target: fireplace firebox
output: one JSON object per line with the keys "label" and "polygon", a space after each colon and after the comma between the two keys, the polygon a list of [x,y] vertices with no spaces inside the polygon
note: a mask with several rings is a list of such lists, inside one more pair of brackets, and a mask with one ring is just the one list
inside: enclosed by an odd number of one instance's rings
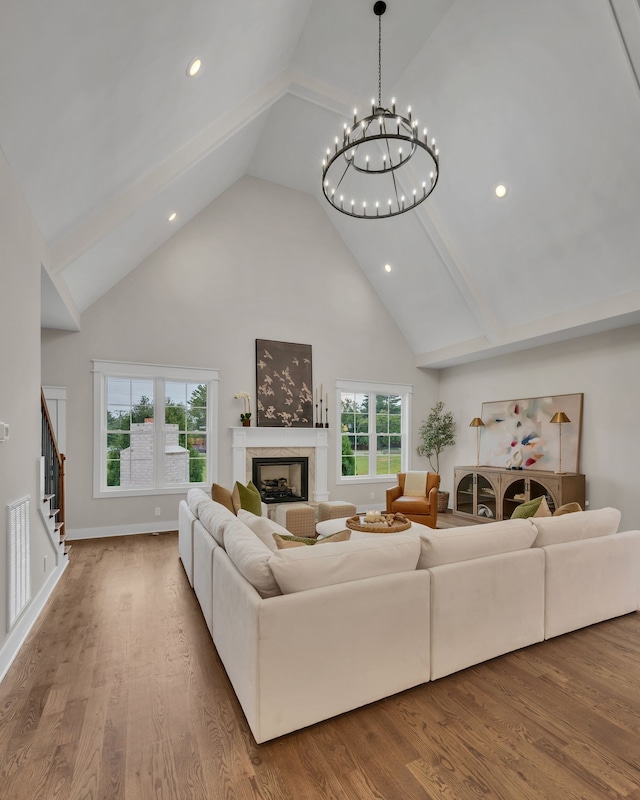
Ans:
{"label": "fireplace firebox", "polygon": [[304,501],[308,500],[308,457],[280,457],[278,458],[252,458],[252,481],[260,492],[263,502],[267,504]]}

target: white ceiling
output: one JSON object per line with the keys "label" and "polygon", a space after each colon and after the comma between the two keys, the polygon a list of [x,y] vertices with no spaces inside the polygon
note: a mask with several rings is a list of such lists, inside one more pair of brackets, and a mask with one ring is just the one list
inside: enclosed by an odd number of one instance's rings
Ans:
{"label": "white ceiling", "polygon": [[[0,34],[0,144],[51,247],[51,266],[43,281],[43,325],[75,328],[83,311],[235,181],[247,174],[314,194],[409,342],[419,366],[438,367],[640,321],[640,226],[637,221],[640,192],[640,4],[635,0],[392,0],[383,19],[383,99],[410,105],[439,140],[441,177],[431,197],[414,211],[388,221],[353,220],[332,210],[321,196],[319,160],[355,104],[365,108],[377,89],[377,21],[370,0],[246,0],[241,4],[210,0],[110,0],[6,1],[2,3]],[[201,75],[187,79],[186,64],[196,55],[204,60]],[[501,181],[510,188],[506,199],[498,200],[492,190]],[[180,215],[172,226],[165,220],[175,207]]]}

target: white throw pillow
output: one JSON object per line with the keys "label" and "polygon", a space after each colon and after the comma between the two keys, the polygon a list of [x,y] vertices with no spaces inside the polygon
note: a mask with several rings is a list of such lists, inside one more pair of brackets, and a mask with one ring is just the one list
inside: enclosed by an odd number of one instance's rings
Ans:
{"label": "white throw pillow", "polygon": [[420,552],[420,543],[417,537],[398,534],[390,536],[381,535],[375,538],[335,543],[329,542],[321,546],[292,548],[279,550],[271,556],[269,563],[274,576],[283,594],[293,593],[381,575],[415,570]]}
{"label": "white throw pillow", "polygon": [[432,567],[530,548],[536,536],[536,529],[529,519],[517,519],[478,525],[431,531],[427,533],[419,532],[421,543],[421,553],[418,565],[419,570]]}
{"label": "white throw pillow", "polygon": [[537,534],[533,546],[540,547],[577,540],[610,535],[618,531],[622,512],[612,507],[607,507],[600,509],[578,512],[547,518],[532,518],[531,521],[537,530]]}

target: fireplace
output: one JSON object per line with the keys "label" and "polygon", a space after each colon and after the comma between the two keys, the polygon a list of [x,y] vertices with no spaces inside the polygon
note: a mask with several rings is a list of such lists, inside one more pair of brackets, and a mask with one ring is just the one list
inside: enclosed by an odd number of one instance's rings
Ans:
{"label": "fireplace", "polygon": [[252,481],[260,492],[263,502],[267,504],[305,501],[308,500],[308,457],[285,457],[263,458],[253,457],[252,462]]}
{"label": "fireplace", "polygon": [[300,457],[308,457],[308,501],[321,503],[329,500],[328,481],[328,447],[329,429],[269,427],[238,427],[231,428],[232,461],[232,482],[238,481],[245,484],[249,479],[253,480],[253,458],[269,457],[290,460]]}

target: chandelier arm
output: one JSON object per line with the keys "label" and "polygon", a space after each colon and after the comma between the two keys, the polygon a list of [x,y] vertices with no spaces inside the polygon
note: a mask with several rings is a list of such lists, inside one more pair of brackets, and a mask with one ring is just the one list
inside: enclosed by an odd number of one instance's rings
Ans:
{"label": "chandelier arm", "polygon": [[336,187],[336,191],[338,190],[349,169],[350,165],[351,167],[351,162],[347,162],[347,165],[344,170],[340,178],[337,182]]}

